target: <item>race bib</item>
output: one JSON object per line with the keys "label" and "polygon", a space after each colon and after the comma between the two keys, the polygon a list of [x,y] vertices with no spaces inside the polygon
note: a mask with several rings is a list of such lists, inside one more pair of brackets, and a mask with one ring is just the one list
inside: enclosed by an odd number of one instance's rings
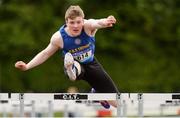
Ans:
{"label": "race bib", "polygon": [[84,62],[91,58],[92,54],[92,50],[85,50],[87,51],[80,52],[75,56],[73,57],[80,62]]}

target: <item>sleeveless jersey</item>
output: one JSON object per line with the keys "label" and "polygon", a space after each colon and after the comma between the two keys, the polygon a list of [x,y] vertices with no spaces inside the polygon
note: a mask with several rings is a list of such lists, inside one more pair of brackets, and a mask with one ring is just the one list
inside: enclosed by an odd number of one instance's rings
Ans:
{"label": "sleeveless jersey", "polygon": [[63,25],[59,30],[59,31],[61,34],[63,41],[64,45],[63,50],[63,56],[68,52],[70,52],[74,58],[76,60],[80,63],[86,64],[87,63],[92,62],[94,58],[95,46],[95,38],[87,35],[84,30],[83,28],[81,34],[75,37],[69,36],[65,30],[66,25]]}

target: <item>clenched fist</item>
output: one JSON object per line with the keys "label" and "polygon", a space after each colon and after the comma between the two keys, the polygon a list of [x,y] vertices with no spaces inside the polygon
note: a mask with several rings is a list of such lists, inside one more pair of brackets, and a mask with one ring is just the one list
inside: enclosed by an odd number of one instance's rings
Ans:
{"label": "clenched fist", "polygon": [[116,21],[116,20],[114,16],[111,15],[107,17],[106,22],[109,27],[112,27],[114,23],[115,25]]}
{"label": "clenched fist", "polygon": [[22,61],[19,61],[15,63],[15,67],[23,71],[26,71],[27,69],[27,64]]}

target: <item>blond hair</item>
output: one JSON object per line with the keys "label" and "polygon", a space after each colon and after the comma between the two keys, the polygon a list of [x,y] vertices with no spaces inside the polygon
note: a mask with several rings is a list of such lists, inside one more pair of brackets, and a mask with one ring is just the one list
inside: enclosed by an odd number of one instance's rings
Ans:
{"label": "blond hair", "polygon": [[65,14],[65,19],[67,22],[68,18],[73,19],[77,17],[83,17],[84,19],[84,13],[82,9],[81,10],[80,6],[76,5],[71,5],[67,10]]}

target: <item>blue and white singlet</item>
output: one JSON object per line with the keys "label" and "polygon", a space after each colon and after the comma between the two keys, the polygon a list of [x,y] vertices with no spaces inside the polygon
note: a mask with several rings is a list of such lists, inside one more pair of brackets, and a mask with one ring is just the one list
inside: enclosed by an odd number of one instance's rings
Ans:
{"label": "blue and white singlet", "polygon": [[95,47],[95,38],[87,35],[84,30],[83,28],[82,31],[80,35],[75,37],[69,36],[65,30],[66,25],[63,25],[59,30],[59,31],[61,34],[63,41],[64,45],[63,50],[63,56],[68,52],[69,52],[73,55],[74,59],[81,63],[85,64],[93,61],[94,57]]}

